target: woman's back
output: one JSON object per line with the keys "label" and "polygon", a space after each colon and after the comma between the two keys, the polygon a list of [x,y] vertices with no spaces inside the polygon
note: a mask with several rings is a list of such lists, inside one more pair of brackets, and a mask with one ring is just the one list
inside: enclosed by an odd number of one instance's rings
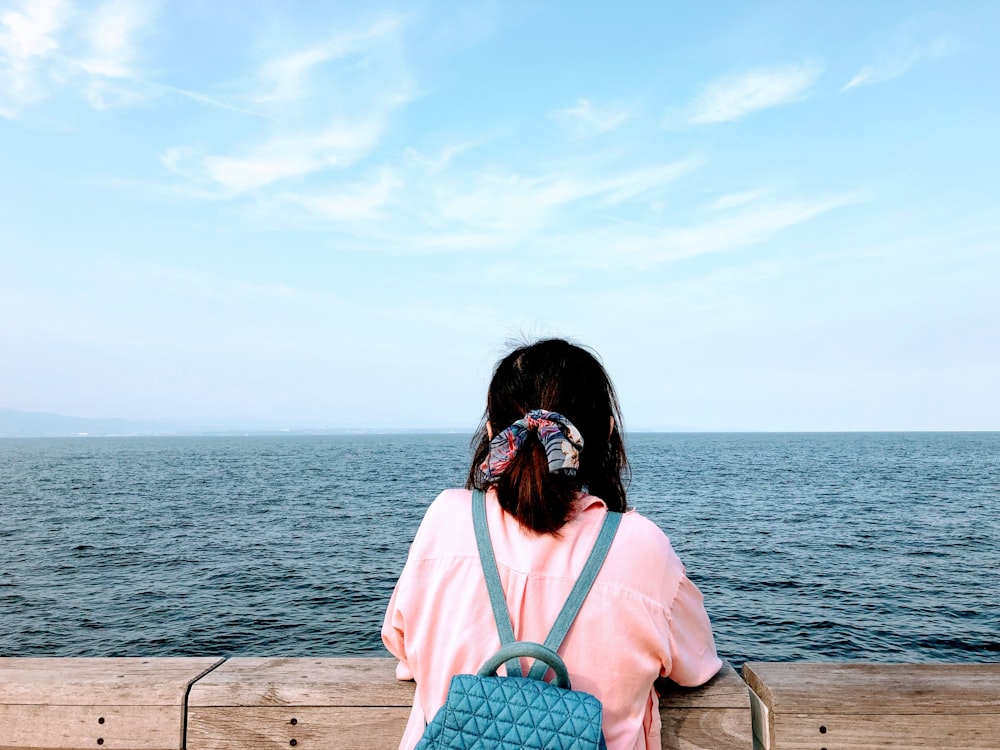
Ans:
{"label": "woman's back", "polygon": [[[560,651],[575,687],[599,697],[604,707],[605,736],[610,750],[659,747],[659,716],[651,682],[662,673],[683,684],[701,684],[721,667],[698,590],[691,584],[662,531],[636,512],[626,512],[609,554]],[[387,647],[401,660],[399,677],[417,679],[414,711],[401,747],[411,748],[444,701],[451,675],[474,672],[500,647],[472,527],[470,491],[450,489],[432,503],[414,541],[408,561],[389,606],[382,634]],[[532,534],[499,506],[493,493],[487,493],[487,519],[516,639],[543,642],[590,552],[607,509],[600,499],[581,495],[558,536]]]}

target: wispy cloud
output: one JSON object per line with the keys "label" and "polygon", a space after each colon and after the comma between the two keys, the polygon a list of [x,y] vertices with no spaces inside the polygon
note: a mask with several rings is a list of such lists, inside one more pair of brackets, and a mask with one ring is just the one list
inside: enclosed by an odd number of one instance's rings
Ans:
{"label": "wispy cloud", "polygon": [[139,80],[134,66],[139,49],[138,40],[154,20],[159,3],[139,0],[109,0],[90,10],[78,7],[68,0],[24,0],[18,7],[0,16],[0,115],[14,119],[27,107],[60,91],[81,92],[92,106],[99,109],[143,99],[148,93]]}
{"label": "wispy cloud", "polygon": [[768,190],[759,189],[757,190],[747,191],[735,193],[728,193],[717,198],[710,206],[711,210],[723,211],[748,204],[758,200],[767,194]]}
{"label": "wispy cloud", "polygon": [[402,17],[392,17],[379,20],[368,26],[335,35],[321,44],[274,56],[261,64],[256,74],[256,90],[250,97],[252,101],[259,103],[286,102],[301,99],[311,93],[310,79],[324,64],[368,52],[394,40],[403,25]]}
{"label": "wispy cloud", "polygon": [[203,160],[204,175],[222,187],[238,193],[263,187],[283,179],[301,176],[327,168],[342,168],[354,163],[365,154],[378,142],[383,124],[379,122],[342,123],[315,134],[279,136],[269,140],[249,153],[237,156],[210,156]]}
{"label": "wispy cloud", "polygon": [[759,68],[739,73],[729,74],[711,83],[688,107],[686,119],[689,124],[707,124],[734,121],[760,110],[797,101],[804,98],[823,72],[823,67],[814,61],[795,64]]}
{"label": "wispy cloud", "polygon": [[924,44],[915,43],[910,33],[905,29],[897,33],[893,41],[877,54],[873,62],[862,67],[859,71],[841,90],[843,92],[857,87],[889,81],[903,75],[919,61],[923,59],[940,58],[948,53],[952,45],[948,39],[940,38],[932,42]]}
{"label": "wispy cloud", "polygon": [[[362,160],[378,145],[395,111],[410,101],[414,95],[410,74],[400,55],[398,37],[403,20],[391,17],[333,37],[323,44],[282,52],[263,61],[250,79],[250,89],[239,98],[248,104],[250,113],[261,113],[274,122],[248,146],[225,153],[212,153],[181,146],[170,148],[161,155],[161,162],[172,171],[200,185],[219,190],[224,195],[235,196],[263,189],[281,181],[331,170],[341,170]],[[302,201],[307,205],[326,205],[323,213],[336,214],[329,201]],[[247,110],[208,97],[207,104],[243,111]],[[179,89],[168,89],[173,93],[199,100],[203,95]],[[325,65],[338,60],[339,66]]]}
{"label": "wispy cloud", "polygon": [[262,117],[264,113],[201,92],[175,87],[152,80],[141,68],[144,38],[154,31],[163,0],[108,0],[95,6],[79,6],[71,0],[23,0],[18,6],[0,14],[0,117],[17,118],[31,105],[58,95],[82,95],[89,105],[98,110],[133,104],[167,93],[221,109]]}
{"label": "wispy cloud", "polygon": [[401,177],[393,170],[382,168],[372,179],[330,189],[312,191],[307,193],[282,193],[274,197],[274,204],[278,206],[290,206],[302,209],[315,217],[340,224],[372,221],[383,217],[382,209],[389,204],[393,196],[403,185]]}
{"label": "wispy cloud", "polygon": [[127,78],[136,75],[133,66],[137,50],[138,35],[147,28],[154,18],[157,8],[155,4],[133,0],[110,0],[97,8],[84,22],[82,34],[88,43],[89,49],[77,63],[88,73],[109,78]]}
{"label": "wispy cloud", "polygon": [[551,164],[533,174],[470,168],[449,169],[439,173],[429,171],[423,161],[404,158],[393,167],[374,168],[364,180],[260,196],[249,211],[254,219],[268,223],[321,223],[357,249],[400,255],[427,255],[469,252],[498,247],[516,247],[526,243],[544,243],[582,225],[604,224],[620,211],[647,211],[673,183],[700,167],[702,159],[694,157],[679,161],[611,172],[582,162],[571,170],[565,163]]}
{"label": "wispy cloud", "polygon": [[442,228],[480,231],[487,235],[491,233],[505,235],[509,241],[537,231],[550,230],[559,225],[559,213],[587,206],[591,210],[604,210],[654,194],[700,166],[701,159],[690,159],[604,175],[568,174],[561,171],[544,172],[533,176],[489,171],[477,174],[465,174],[437,182],[419,208],[427,229]]}
{"label": "wispy cloud", "polygon": [[583,263],[598,267],[616,267],[627,266],[643,268],[703,255],[730,251],[761,244],[781,231],[806,222],[835,209],[857,202],[861,197],[853,193],[809,200],[774,200],[766,203],[756,202],[746,209],[715,216],[706,221],[679,227],[634,224],[621,227],[611,227],[581,235],[568,235],[558,243],[571,251]]}
{"label": "wispy cloud", "polygon": [[68,3],[61,0],[24,0],[14,9],[8,10],[0,16],[0,117],[15,118],[23,108],[42,99],[47,95],[48,83],[44,68],[45,61],[59,49],[58,34],[72,15],[72,9]]}
{"label": "wispy cloud", "polygon": [[153,89],[185,98],[215,108],[261,118],[269,119],[267,115],[247,107],[237,105],[218,97],[191,90],[154,82],[147,80],[146,85]]}
{"label": "wispy cloud", "polygon": [[[400,205],[390,202],[383,215],[393,219],[351,226],[348,231],[357,241],[356,247],[403,255],[414,254],[466,253],[494,248],[545,248],[545,253],[532,262],[543,278],[549,273],[571,280],[573,272],[597,269],[613,272],[637,269],[643,271],[690,258],[736,251],[766,244],[780,233],[864,199],[860,194],[845,194],[807,199],[756,199],[721,213],[708,204],[703,220],[682,224],[614,220],[613,214],[595,222],[587,220],[607,197],[599,182],[593,185],[540,182],[525,202],[514,200],[519,191],[511,190],[509,195],[472,194],[459,206],[444,202],[445,209],[454,209],[454,215],[439,214],[434,221],[419,222],[405,227],[399,223]],[[393,197],[406,196],[405,185]],[[549,200],[548,207],[538,207],[537,202]],[[434,203],[441,206],[441,195]]]}
{"label": "wispy cloud", "polygon": [[367,120],[336,123],[318,131],[276,135],[266,139],[256,146],[235,155],[204,155],[184,147],[172,147],[161,154],[160,161],[169,170],[196,183],[219,189],[223,195],[234,196],[261,189],[283,180],[307,175],[331,169],[343,169],[356,163],[370,152],[378,142],[386,125],[384,113],[377,113]]}
{"label": "wispy cloud", "polygon": [[450,166],[456,158],[487,143],[491,138],[485,137],[473,138],[449,144],[438,150],[436,154],[432,155],[411,147],[404,150],[403,155],[405,162],[418,167],[432,175],[438,174]]}
{"label": "wispy cloud", "polygon": [[667,230],[654,240],[657,247],[647,259],[655,261],[665,261],[724,251],[761,243],[778,232],[813,219],[832,210],[857,202],[858,196],[849,194],[810,200],[777,201],[764,205],[758,204],[747,210],[728,217],[692,227]]}
{"label": "wispy cloud", "polygon": [[580,98],[574,106],[554,112],[550,116],[555,119],[567,122],[579,136],[590,136],[610,132],[618,128],[630,118],[631,112],[623,106],[614,104],[598,107],[590,99]]}
{"label": "wispy cloud", "polygon": [[15,10],[7,10],[0,18],[0,48],[9,59],[26,60],[43,57],[54,50],[59,46],[54,34],[63,26],[68,17],[70,9],[68,4],[62,0],[23,0]]}

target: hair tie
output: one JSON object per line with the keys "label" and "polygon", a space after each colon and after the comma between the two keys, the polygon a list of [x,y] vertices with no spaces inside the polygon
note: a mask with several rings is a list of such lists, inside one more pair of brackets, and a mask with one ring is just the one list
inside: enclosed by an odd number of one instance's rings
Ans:
{"label": "hair tie", "polygon": [[487,483],[495,482],[505,471],[529,432],[535,430],[545,451],[550,473],[560,472],[574,476],[579,467],[579,453],[583,447],[583,439],[576,427],[565,417],[557,413],[539,409],[528,412],[523,419],[517,421],[493,437],[489,444],[489,454],[480,466],[480,474]]}

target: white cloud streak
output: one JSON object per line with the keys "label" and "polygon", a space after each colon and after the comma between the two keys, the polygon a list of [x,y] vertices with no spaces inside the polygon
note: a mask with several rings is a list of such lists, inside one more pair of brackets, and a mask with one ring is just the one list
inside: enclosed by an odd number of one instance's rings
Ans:
{"label": "white cloud streak", "polygon": [[137,50],[137,37],[153,20],[156,9],[154,5],[133,0],[110,0],[97,8],[85,22],[83,32],[89,46],[88,53],[77,63],[88,73],[109,78],[127,78],[135,75],[133,65]]}
{"label": "white cloud streak", "polygon": [[697,159],[689,159],[680,162],[653,166],[601,177],[585,176],[570,176],[559,173],[528,177],[514,174],[485,173],[455,182],[443,182],[431,191],[429,205],[424,206],[422,214],[431,216],[445,226],[472,228],[489,233],[504,233],[510,238],[522,237],[544,228],[552,222],[557,212],[585,202],[599,209],[607,209],[658,191],[697,168],[701,162]]}
{"label": "white cloud streak", "polygon": [[333,169],[341,170],[358,162],[376,146],[385,128],[387,113],[376,112],[367,120],[337,122],[320,130],[276,135],[241,153],[230,155],[199,155],[184,147],[173,147],[161,154],[160,161],[167,169],[189,180],[219,189],[223,195],[231,197],[262,189],[281,181]]}
{"label": "white cloud streak", "polygon": [[[368,155],[379,143],[395,111],[412,99],[412,86],[407,68],[399,58],[398,41],[401,19],[392,18],[334,37],[323,44],[280,54],[262,62],[253,78],[253,87],[242,99],[274,116],[271,132],[245,148],[230,153],[199,155],[184,147],[169,148],[161,157],[161,162],[172,171],[196,183],[218,190],[224,195],[235,196],[261,190],[284,180],[350,167]],[[330,201],[292,201],[317,208],[323,215],[340,215]],[[360,60],[364,62],[355,76],[344,74]],[[169,89],[179,95],[198,99],[192,92]],[[325,70],[323,65],[335,61],[343,63]],[[215,100],[205,103],[220,106]]]}
{"label": "white cloud streak", "polygon": [[711,83],[689,106],[687,118],[688,124],[708,124],[734,121],[760,110],[801,100],[805,97],[823,72],[823,67],[816,63],[805,63],[760,68],[725,76]]}
{"label": "white cloud streak", "polygon": [[407,163],[419,167],[430,175],[439,174],[449,167],[456,158],[483,145],[489,141],[485,136],[460,142],[449,144],[439,150],[436,155],[430,155],[411,147],[404,150],[403,157]]}
{"label": "white cloud streak", "polygon": [[580,262],[595,267],[618,268],[628,266],[641,269],[698,256],[731,251],[760,244],[781,231],[808,221],[835,209],[857,202],[860,198],[856,195],[848,194],[806,201],[774,201],[756,204],[741,211],[731,212],[704,222],[684,227],[660,227],[644,225],[608,228],[583,234],[567,235],[557,243],[578,258]]}
{"label": "white cloud streak", "polygon": [[621,211],[642,210],[659,201],[672,184],[701,166],[699,157],[608,174],[588,173],[582,163],[569,173],[564,163],[533,175],[494,171],[450,170],[442,174],[430,173],[424,161],[406,157],[394,167],[379,167],[358,181],[262,196],[250,212],[254,219],[268,223],[318,223],[343,237],[343,246],[397,255],[427,255],[473,252],[485,249],[543,243],[562,236],[568,226],[604,224]]}
{"label": "white cloud streak", "polygon": [[397,17],[380,20],[370,26],[335,36],[322,44],[276,56],[264,62],[257,71],[257,91],[249,97],[256,103],[278,103],[301,99],[311,94],[310,77],[326,63],[370,51],[394,40],[402,26],[402,19]]}
{"label": "white cloud streak", "polygon": [[57,48],[58,44],[55,34],[65,22],[69,11],[68,4],[60,0],[23,0],[18,9],[6,11],[0,18],[0,48],[10,59],[21,60],[43,57]]}
{"label": "white cloud streak", "polygon": [[[359,240],[359,247],[396,254],[470,253],[498,247],[526,250],[544,247],[561,274],[574,267],[647,267],[687,257],[683,253],[699,254],[716,250],[706,248],[710,232],[704,225],[691,230],[669,228],[655,222],[649,224],[624,218],[637,215],[656,216],[674,183],[701,167],[700,157],[610,174],[564,174],[564,164],[535,176],[489,173],[468,175],[430,187],[423,196],[404,185],[398,188],[380,214],[381,221],[337,226]],[[748,223],[735,227],[724,237],[718,228],[715,243],[719,250],[745,242],[753,244],[757,235],[740,237],[751,228]],[[564,269],[565,257],[573,259]]]}
{"label": "white cloud streak", "polygon": [[280,194],[274,199],[277,205],[290,205],[300,208],[321,219],[341,223],[353,223],[377,220],[383,216],[382,209],[387,206],[394,195],[404,183],[396,172],[388,169],[381,169],[373,179],[331,189],[306,193],[292,193]]}
{"label": "white cloud streak", "polygon": [[369,151],[378,141],[384,124],[376,121],[338,125],[318,133],[299,136],[281,136],[273,138],[246,154],[238,156],[209,156],[203,162],[204,176],[227,190],[240,193],[260,188],[286,178],[297,177],[324,169],[345,167],[355,162]]}
{"label": "white cloud streak", "polygon": [[554,112],[550,116],[555,119],[567,122],[579,136],[590,136],[610,132],[620,127],[631,117],[631,113],[621,105],[608,105],[600,108],[588,99],[582,98],[572,107]]}
{"label": "white cloud streak", "polygon": [[15,9],[8,10],[0,16],[0,116],[12,119],[16,117],[23,108],[44,98],[47,94],[47,82],[43,64],[59,47],[58,33],[67,22],[72,13],[70,6],[61,0],[25,0]]}
{"label": "white cloud streak", "polygon": [[268,119],[266,115],[251,109],[233,104],[220,98],[211,96],[200,92],[153,82],[146,82],[147,86],[160,91],[186,98],[211,107],[242,114]]}
{"label": "white cloud streak", "polygon": [[654,240],[652,252],[644,258],[641,252],[633,260],[667,261],[724,251],[759,244],[775,233],[810,220],[830,211],[847,205],[858,200],[854,195],[842,195],[818,200],[776,202],[766,205],[759,205],[730,217],[689,228],[667,230]]}
{"label": "white cloud streak", "polygon": [[721,196],[714,201],[711,205],[712,210],[724,211],[751,203],[758,200],[768,193],[765,189],[756,190],[734,193],[729,193]]}
{"label": "white cloud streak", "polygon": [[888,48],[878,54],[873,62],[864,66],[849,82],[842,87],[841,92],[863,86],[885,82],[901,76],[922,59],[943,57],[948,51],[951,45],[947,39],[942,38],[926,45],[915,45],[906,34],[900,34]]}
{"label": "white cloud streak", "polygon": [[109,0],[88,13],[67,0],[24,0],[19,6],[0,15],[0,115],[14,120],[28,107],[60,91],[80,92],[97,109],[139,101],[147,96],[140,81],[136,81],[135,60],[138,54],[138,38],[151,26],[159,3],[136,0]]}

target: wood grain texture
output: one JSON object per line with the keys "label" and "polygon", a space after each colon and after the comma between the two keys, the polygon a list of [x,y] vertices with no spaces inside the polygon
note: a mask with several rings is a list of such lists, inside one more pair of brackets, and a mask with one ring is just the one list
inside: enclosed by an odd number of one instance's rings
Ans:
{"label": "wood grain texture", "polygon": [[[131,748],[141,750],[182,747],[183,704],[186,687],[193,680],[187,703],[187,747],[193,750],[330,747],[358,749],[395,747],[403,732],[413,699],[414,683],[395,680],[395,660],[375,658],[234,658],[205,673],[218,663],[213,659],[0,659],[0,750],[36,748]],[[712,681],[698,688],[684,688],[665,681],[659,684],[664,748],[691,750],[750,748],[749,691],[728,663]]]}
{"label": "wood grain texture", "polygon": [[871,748],[943,748],[989,750],[1000,748],[1000,664],[841,664],[747,663],[743,670],[745,679],[762,704],[753,728],[759,745],[777,750],[860,750]]}
{"label": "wood grain texture", "polygon": [[129,748],[133,750],[174,750],[183,747],[185,697],[189,683],[219,662],[218,658],[0,658],[0,750],[11,748]]}
{"label": "wood grain texture", "polygon": [[754,743],[754,750],[771,750],[771,736],[773,732],[773,724],[770,716],[770,712],[765,702],[751,690],[747,689],[750,694],[752,732]]}
{"label": "wood grain texture", "polygon": [[914,714],[1000,714],[1000,663],[974,664],[756,663],[744,664],[743,676],[749,686],[767,705],[771,712],[779,714],[834,712],[859,715]]}
{"label": "wood grain texture", "polygon": [[409,713],[409,707],[340,707],[265,706],[232,708],[216,707],[191,707],[188,719],[188,750],[289,750],[292,746],[298,750],[377,750],[396,748],[401,739]]}
{"label": "wood grain texture", "polygon": [[181,705],[188,683],[220,660],[212,657],[130,658],[46,658],[0,657],[0,705],[118,705]]}
{"label": "wood grain texture", "polygon": [[[396,681],[394,659],[233,658],[194,684],[189,698],[188,747],[206,749],[288,747],[292,738],[300,748],[304,737],[321,744],[336,734],[338,747],[379,748],[386,738],[394,738],[384,747],[391,747],[402,734],[413,698],[414,684]],[[703,687],[685,688],[666,682],[659,684],[664,748],[746,750],[752,746],[748,689],[730,665],[726,664],[719,674]],[[298,726],[295,738],[288,734],[289,726]],[[310,717],[307,733],[303,717]],[[365,722],[372,722],[370,730],[365,730]],[[287,724],[295,717],[297,725]]]}
{"label": "wood grain texture", "polygon": [[[871,750],[880,748],[898,750],[997,750],[1000,746],[1000,715],[994,714],[977,715],[963,714],[950,716],[937,713],[926,715],[902,714],[886,715],[865,715],[829,713],[822,715],[775,715],[772,747],[777,750]],[[820,727],[825,727],[827,731],[821,734]]]}
{"label": "wood grain texture", "polygon": [[721,671],[704,685],[694,688],[681,687],[667,680],[657,680],[656,687],[661,696],[660,703],[661,710],[665,708],[683,708],[687,707],[708,708],[738,708],[749,709],[749,694],[747,686],[728,662],[724,662]]}
{"label": "wood grain texture", "polygon": [[729,663],[725,663],[719,673],[705,685],[695,688],[685,688],[665,680],[658,681],[656,687],[660,694],[661,738],[663,750],[749,750],[752,746],[749,689]]}
{"label": "wood grain texture", "polygon": [[270,658],[240,657],[231,659],[197,682],[192,688],[189,698],[189,706],[279,706],[283,705],[306,706],[361,706],[408,707],[412,705],[414,683],[398,681],[395,676],[395,660],[390,658]]}
{"label": "wood grain texture", "polygon": [[97,705],[54,706],[22,705],[0,705],[0,750],[35,748],[66,750],[124,749],[135,750],[177,750],[182,747],[182,715],[178,706],[117,706]]}
{"label": "wood grain texture", "polygon": [[661,708],[661,746],[663,750],[750,750],[752,746],[751,724],[748,710],[743,708],[711,708],[707,709],[695,708]]}

